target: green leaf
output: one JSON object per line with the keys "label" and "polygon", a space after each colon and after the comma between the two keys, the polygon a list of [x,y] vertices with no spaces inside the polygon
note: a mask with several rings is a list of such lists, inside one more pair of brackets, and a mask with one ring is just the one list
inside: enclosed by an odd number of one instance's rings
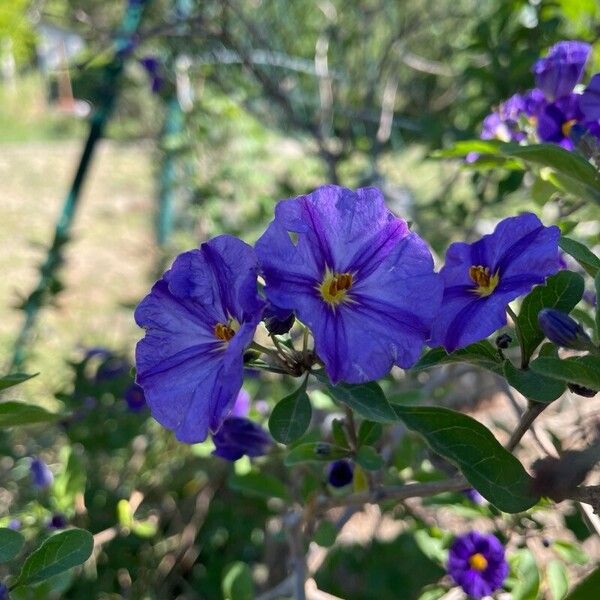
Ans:
{"label": "green leaf", "polygon": [[595,316],[596,330],[596,340],[600,339],[600,273],[596,276],[595,281],[596,303],[596,312]]}
{"label": "green leaf", "polygon": [[313,442],[299,445],[291,449],[285,457],[284,462],[285,466],[291,466],[305,462],[327,462],[341,458],[347,457],[350,453],[348,449],[337,446],[324,442]]}
{"label": "green leaf", "polygon": [[425,353],[415,365],[411,369],[411,371],[418,371],[442,364],[465,362],[475,365],[501,375],[502,373],[502,360],[497,351],[488,340],[483,340],[448,354],[444,349],[440,347],[432,349]]}
{"label": "green leaf", "polygon": [[233,490],[247,495],[266,499],[273,498],[279,498],[283,500],[288,500],[288,494],[284,485],[281,480],[269,474],[252,471],[243,475],[232,473],[228,480],[228,485]]}
{"label": "green leaf", "polygon": [[531,369],[535,372],[551,378],[569,383],[575,383],[594,390],[600,391],[600,356],[589,355],[561,359],[548,357],[540,357],[531,364]]}
{"label": "green leaf", "polygon": [[334,545],[338,534],[338,531],[335,525],[330,521],[326,520],[322,520],[319,524],[313,536],[314,541],[319,545],[323,547],[330,547]]}
{"label": "green leaf", "polygon": [[567,600],[597,600],[598,594],[598,589],[600,589],[600,567],[597,568],[585,579],[568,595]]}
{"label": "green leaf", "polygon": [[270,432],[275,440],[283,444],[289,444],[295,441],[304,435],[310,424],[312,413],[311,403],[306,392],[306,379],[303,384],[291,394],[279,401],[271,413],[268,424]]}
{"label": "green leaf", "polygon": [[366,420],[360,424],[357,441],[359,446],[366,445],[371,445],[377,442],[381,436],[383,431],[382,424]]}
{"label": "green leaf", "polygon": [[583,186],[590,196],[597,200],[600,190],[600,177],[596,169],[586,160],[574,152],[570,152],[554,144],[539,144],[524,146],[513,144],[503,144],[500,149],[501,154],[515,157],[536,165],[550,167],[558,173]]}
{"label": "green leaf", "polygon": [[19,384],[32,378],[37,376],[40,373],[31,374],[17,373],[6,375],[0,378],[0,391]]}
{"label": "green leaf", "polygon": [[510,513],[522,512],[533,506],[540,498],[531,491],[533,481],[516,457],[509,452],[498,442],[489,429],[471,417],[449,409],[438,407],[411,407],[393,406],[396,413],[408,428],[421,434],[433,450],[458,467],[472,486],[478,490],[486,499],[500,510]]}
{"label": "green leaf", "polygon": [[448,556],[448,551],[444,537],[439,535],[435,535],[435,531],[427,529],[418,529],[414,534],[414,538],[417,545],[421,551],[427,558],[442,565],[446,563]]}
{"label": "green leaf", "polygon": [[541,375],[529,369],[523,370],[516,368],[508,359],[504,364],[504,376],[510,384],[513,387],[529,400],[542,403],[551,403],[560,397],[566,391],[566,384],[562,382]]}
{"label": "green leaf", "polygon": [[563,250],[574,258],[584,269],[591,277],[595,278],[600,271],[600,259],[584,245],[572,239],[564,237],[561,237],[559,241],[559,245]]}
{"label": "green leaf", "polygon": [[362,417],[369,420],[382,423],[392,422],[396,420],[396,416],[384,393],[379,385],[375,382],[372,382],[364,384],[356,385],[340,383],[334,386],[330,384],[327,389],[330,394],[338,401],[344,403]]}
{"label": "green leaf", "polygon": [[537,600],[540,580],[538,568],[534,557],[530,551],[526,549],[521,549],[515,551],[509,558],[511,568],[517,579],[517,583],[512,591],[512,600]]}
{"label": "green leaf", "polygon": [[384,460],[372,446],[361,446],[358,450],[355,459],[357,463],[367,470],[375,471],[381,468],[384,464]]}
{"label": "green leaf", "polygon": [[0,528],[0,563],[6,562],[12,560],[20,551],[24,543],[24,538],[20,533],[9,528]]}
{"label": "green leaf", "polygon": [[222,588],[224,600],[253,600],[255,596],[254,591],[254,585],[250,568],[246,563],[240,562],[235,562],[227,568],[225,575],[222,582]]}
{"label": "green leaf", "polygon": [[54,576],[69,569],[84,563],[91,555],[94,543],[92,533],[82,529],[69,529],[56,534],[44,541],[42,545],[29,555],[25,562],[14,586],[32,585]]}
{"label": "green leaf", "polygon": [[438,600],[444,596],[448,593],[448,588],[447,588],[440,584],[432,584],[423,588],[420,595],[416,600]]}
{"label": "green leaf", "polygon": [[23,403],[14,401],[0,402],[0,427],[10,427],[22,425],[30,425],[34,424],[54,421],[64,417],[62,415],[49,412],[38,406]]}
{"label": "green leaf", "polygon": [[584,565],[589,561],[589,557],[577,544],[564,540],[557,540],[552,543],[553,550],[566,562]]}
{"label": "green leaf", "polygon": [[541,343],[545,337],[538,325],[538,314],[542,308],[554,308],[569,313],[582,298],[584,287],[583,277],[570,271],[563,270],[547,279],[545,285],[536,286],[523,300],[517,321],[523,340],[523,361],[527,364],[536,349]]}
{"label": "green leaf", "polygon": [[455,143],[452,147],[435,151],[430,155],[435,158],[461,158],[472,152],[480,154],[489,154],[493,155],[498,154],[501,146],[501,142],[493,140],[486,140],[475,139],[471,140],[463,140]]}
{"label": "green leaf", "polygon": [[546,568],[546,577],[548,586],[552,600],[563,600],[568,592],[568,575],[563,563],[557,560],[550,560]]}

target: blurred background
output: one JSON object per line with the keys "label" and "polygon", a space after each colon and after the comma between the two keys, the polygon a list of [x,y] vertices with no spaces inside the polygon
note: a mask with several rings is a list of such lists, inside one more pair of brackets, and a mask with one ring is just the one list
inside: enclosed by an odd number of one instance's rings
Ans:
{"label": "blurred background", "polygon": [[[133,348],[141,333],[133,321],[133,308],[177,253],[225,231],[253,243],[272,216],[275,202],[332,181],[350,187],[376,185],[383,190],[390,207],[430,243],[439,262],[449,241],[486,233],[496,219],[525,209],[542,210],[524,186],[521,170],[465,170],[460,162],[432,159],[431,152],[459,140],[478,137],[482,118],[505,97],[532,87],[531,65],[553,42],[576,38],[595,43],[600,34],[600,8],[595,0],[358,0],[352,3],[335,0],[149,0],[139,23],[134,23],[140,0],[14,0],[0,2],[0,365],[39,373],[13,395],[73,415],[58,427],[0,435],[0,520],[19,519],[32,537],[56,513],[103,536],[93,565],[75,579],[69,574],[31,597],[220,598],[223,573],[235,559],[249,563],[266,588],[283,578],[285,540],[277,521],[277,494],[251,490],[242,498],[226,481],[250,467],[242,459],[234,467],[208,459],[210,445],[183,447],[157,425],[131,395]],[[443,573],[435,557],[437,532],[414,536],[414,528],[450,528],[459,518],[490,518],[489,509],[463,501],[460,512],[420,506],[398,508],[382,528],[382,514],[364,518],[342,546],[330,554],[317,579],[323,589],[353,599],[415,598]],[[493,382],[475,380],[471,372],[466,385],[448,392],[448,403],[487,404],[483,419],[502,421],[506,402],[496,404]],[[564,555],[580,550],[574,542],[587,540],[592,557],[598,550],[577,512],[554,517],[551,525]],[[28,459],[35,454],[44,457],[56,475],[53,490],[41,496],[28,486]],[[253,399],[277,400],[287,389],[282,381],[253,379],[246,386]],[[399,450],[397,469],[429,460],[422,444],[413,438]],[[593,403],[570,415],[573,435],[586,436],[587,411],[599,411]],[[80,192],[71,188],[87,138],[92,157],[79,173]],[[569,561],[570,577],[580,576],[589,560],[584,552]],[[548,541],[540,535],[534,545],[543,563]],[[595,44],[591,73],[600,69],[600,44]],[[579,226],[598,217],[585,210],[577,214]]]}

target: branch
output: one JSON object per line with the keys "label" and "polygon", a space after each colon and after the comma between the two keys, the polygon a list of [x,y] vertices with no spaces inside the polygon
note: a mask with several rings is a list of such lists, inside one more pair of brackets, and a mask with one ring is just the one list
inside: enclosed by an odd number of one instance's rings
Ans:
{"label": "branch", "polygon": [[512,452],[536,419],[546,407],[546,404],[536,403],[532,403],[523,414],[517,427],[513,432],[506,446],[506,449]]}

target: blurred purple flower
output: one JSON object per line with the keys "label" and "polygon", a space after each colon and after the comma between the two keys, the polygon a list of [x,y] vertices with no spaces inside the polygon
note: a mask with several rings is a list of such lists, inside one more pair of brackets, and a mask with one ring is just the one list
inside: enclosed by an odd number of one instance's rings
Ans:
{"label": "blurred purple flower", "polygon": [[146,328],[146,335],[136,346],[137,381],[142,387],[153,417],[165,427],[174,431],[178,440],[188,443],[202,442],[210,431],[216,432],[231,409],[242,385],[244,368],[243,359],[245,349],[251,343],[264,306],[257,293],[257,262],[252,248],[240,240],[228,235],[221,235],[203,244],[199,248],[179,255],[173,264],[136,308],[135,317],[139,326]]}
{"label": "blurred purple flower", "polygon": [[352,482],[354,469],[353,464],[348,460],[342,459],[333,462],[328,465],[327,474],[327,478],[330,485],[337,488],[344,487]]}
{"label": "blurred purple flower", "polygon": [[65,515],[61,513],[54,513],[51,518],[48,524],[48,528],[53,529],[64,529],[68,525],[68,521]]}
{"label": "blurred purple flower", "polygon": [[461,586],[465,593],[478,600],[491,594],[502,586],[507,576],[509,570],[505,555],[504,547],[498,539],[492,534],[483,534],[473,531],[456,537],[449,551],[447,570],[449,574],[456,583]]}
{"label": "blurred purple flower", "polygon": [[231,411],[227,417],[246,417],[249,412],[251,400],[248,392],[242,388],[239,392],[236,398],[235,402]]}
{"label": "blurred purple flower", "polygon": [[0,582],[0,600],[9,600],[9,592],[8,588],[5,584]]}
{"label": "blurred purple flower", "polygon": [[276,206],[274,219],[255,246],[266,284],[265,291],[273,305],[294,311],[300,320],[310,328],[315,341],[316,352],[323,361],[331,381],[357,383],[374,380],[387,374],[394,364],[408,369],[418,359],[441,299],[441,282],[433,270],[433,261],[426,243],[409,229],[405,221],[396,217],[386,208],[381,192],[375,188],[365,188],[355,191],[328,184],[307,195],[280,201]]}
{"label": "blurred purple flower", "polygon": [[594,121],[596,122],[600,120],[600,72],[594,75],[582,94],[578,97],[579,103],[579,107],[584,119],[587,121]]}
{"label": "blurred purple flower", "polygon": [[469,488],[463,492],[467,499],[473,503],[478,505],[482,505],[486,503],[485,499],[477,490],[473,488]]}
{"label": "blurred purple flower", "polygon": [[52,485],[54,478],[52,472],[44,461],[37,457],[31,459],[30,471],[31,479],[34,486],[40,489],[44,489]]}
{"label": "blurred purple flower", "polygon": [[107,382],[118,378],[126,374],[130,368],[129,362],[122,357],[112,356],[101,363],[98,367],[95,378],[97,382]]}
{"label": "blurred purple flower", "polygon": [[527,133],[521,129],[520,121],[524,117],[535,123],[545,103],[543,95],[539,90],[533,89],[524,94],[515,94],[500,105],[497,110],[493,112],[484,119],[481,134],[481,139],[498,139],[505,142],[521,142],[527,137]]}
{"label": "blurred purple flower", "polygon": [[235,461],[245,455],[252,457],[260,456],[267,453],[272,441],[269,435],[261,426],[246,418],[233,416],[226,418],[221,427],[212,437],[215,447],[213,455],[218,456],[226,460]]}
{"label": "blurred purple flower", "polygon": [[592,49],[589,44],[577,41],[562,41],[551,47],[546,57],[538,59],[533,66],[532,71],[535,77],[536,85],[544,94],[549,101],[554,101],[571,93],[577,83],[581,80],[587,60]]}
{"label": "blurred purple flower", "polygon": [[16,531],[20,529],[22,525],[21,519],[15,518],[9,522],[7,526],[8,528]]}
{"label": "blurred purple flower", "polygon": [[141,386],[136,383],[132,383],[125,391],[125,399],[129,410],[133,412],[138,412],[147,406],[145,397],[144,392]]}
{"label": "blurred purple flower", "polygon": [[154,56],[147,56],[138,60],[146,71],[151,81],[151,89],[152,93],[157,94],[160,92],[165,82],[163,66],[160,60]]}
{"label": "blurred purple flower", "polygon": [[568,150],[572,150],[574,146],[571,136],[571,130],[573,126],[580,122],[582,118],[582,114],[579,109],[578,98],[577,94],[570,94],[546,105],[539,115],[537,125],[537,132],[541,141],[554,143],[560,145]]}
{"label": "blurred purple flower", "polygon": [[558,240],[561,232],[557,226],[545,227],[533,213],[524,214],[502,220],[492,233],[471,244],[460,242],[451,244],[446,253],[445,263],[440,273],[445,285],[442,307],[433,323],[430,346],[442,346],[450,352],[485,338],[506,324],[506,307],[509,302],[530,291],[533,286],[544,282],[546,277],[558,271],[559,267]]}
{"label": "blurred purple flower", "polygon": [[583,294],[583,301],[593,308],[597,306],[597,297],[596,293],[590,290],[586,290]]}

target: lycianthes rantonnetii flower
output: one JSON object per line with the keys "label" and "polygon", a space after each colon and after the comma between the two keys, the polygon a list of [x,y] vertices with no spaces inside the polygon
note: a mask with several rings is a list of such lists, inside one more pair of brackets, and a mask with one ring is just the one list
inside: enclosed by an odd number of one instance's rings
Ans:
{"label": "lycianthes rantonnetii flower", "polygon": [[139,62],[146,71],[151,81],[151,89],[152,93],[157,94],[160,92],[165,82],[163,66],[158,58],[154,56],[147,56],[139,59]]}
{"label": "lycianthes rantonnetii flower", "polygon": [[586,121],[600,121],[600,73],[596,73],[592,78],[583,92],[578,98],[580,111]]}
{"label": "lycianthes rantonnetii flower", "polygon": [[544,103],[543,95],[537,90],[532,90],[525,95],[515,94],[499,105],[498,109],[485,118],[482,125],[481,139],[498,139],[505,142],[520,142],[526,138],[527,134],[521,127],[521,120],[524,118],[534,123],[540,110]]}
{"label": "lycianthes rantonnetii flower", "polygon": [[559,346],[570,349],[581,350],[589,350],[594,349],[593,343],[580,324],[567,314],[561,311],[549,308],[544,308],[538,314],[538,323],[541,330],[549,340]]}
{"label": "lycianthes rantonnetii flower", "polygon": [[249,394],[246,390],[242,388],[238,393],[234,404],[231,411],[228,416],[231,417],[245,417],[249,414],[251,400]]}
{"label": "lycianthes rantonnetii flower", "polygon": [[457,536],[449,550],[447,570],[452,579],[471,597],[479,600],[502,587],[509,570],[503,545],[494,535],[472,531],[466,534]]}
{"label": "lycianthes rantonnetii flower", "polygon": [[137,381],[142,387],[153,417],[164,426],[174,431],[180,441],[188,443],[202,442],[210,431],[216,432],[231,409],[242,385],[244,350],[252,341],[256,327],[262,317],[264,303],[257,294],[257,262],[252,248],[237,238],[223,234],[204,244],[199,248],[179,255],[173,265],[153,287],[149,295],[144,298],[135,311],[136,323],[147,330],[145,336],[138,344],[136,350]]}
{"label": "lycianthes rantonnetii flower", "polygon": [[41,489],[45,489],[52,485],[54,478],[52,472],[46,463],[41,459],[36,457],[31,460],[30,471],[31,479],[34,486]]}
{"label": "lycianthes rantonnetii flower", "polygon": [[544,282],[547,277],[559,270],[558,240],[561,232],[557,226],[545,227],[534,214],[525,213],[518,216],[505,219],[498,224],[494,232],[471,244],[461,242],[451,244],[447,251],[445,263],[440,273],[444,283],[444,294],[441,308],[433,323],[430,346],[442,346],[449,352],[483,339],[506,324],[506,308],[509,302],[530,291],[533,286]]}
{"label": "lycianthes rantonnetii flower", "polygon": [[487,501],[485,499],[475,488],[470,488],[464,491],[464,495],[474,504],[481,505],[486,504]]}
{"label": "lycianthes rantonnetii flower", "polygon": [[408,369],[416,361],[427,338],[441,299],[441,282],[433,270],[433,260],[425,242],[409,230],[405,221],[394,216],[385,206],[381,192],[375,188],[364,188],[355,191],[328,184],[309,194],[281,201],[276,206],[274,219],[255,247],[266,284],[265,293],[275,306],[292,311],[313,333],[316,352],[324,364],[332,382],[360,383],[383,377],[395,364]]}
{"label": "lycianthes rantonnetii flower", "polygon": [[582,121],[583,116],[579,108],[578,94],[568,94],[551,103],[547,104],[539,114],[537,122],[537,132],[541,141],[554,143],[560,145],[570,151],[574,146],[571,136],[571,131],[574,125]]}
{"label": "lycianthes rantonnetii flower", "polygon": [[8,588],[5,584],[0,582],[0,600],[9,600],[9,592]]}
{"label": "lycianthes rantonnetii flower", "polygon": [[354,470],[353,465],[349,460],[344,459],[340,459],[329,464],[327,471],[327,479],[330,485],[336,488],[344,487],[352,483]]}
{"label": "lycianthes rantonnetii flower", "polygon": [[147,406],[145,397],[144,392],[141,386],[133,382],[125,391],[125,399],[129,410],[133,412],[138,412]]}
{"label": "lycianthes rantonnetii flower", "polygon": [[64,514],[60,513],[54,513],[51,518],[48,524],[48,528],[53,529],[63,529],[67,527],[68,523],[68,519]]}
{"label": "lycianthes rantonnetii flower", "polygon": [[21,520],[17,518],[13,518],[8,524],[7,527],[10,529],[17,531],[21,528],[22,524]]}
{"label": "lycianthes rantonnetii flower", "polygon": [[212,437],[215,448],[212,454],[230,461],[235,461],[245,455],[252,457],[260,456],[267,453],[272,444],[272,441],[269,435],[261,426],[247,418],[235,416],[229,416],[224,421],[221,427]]}
{"label": "lycianthes rantonnetii flower", "polygon": [[586,63],[591,52],[591,45],[578,41],[561,41],[550,48],[546,56],[537,60],[532,69],[537,87],[542,91],[547,99],[551,102],[568,95],[580,81],[583,75]]}

